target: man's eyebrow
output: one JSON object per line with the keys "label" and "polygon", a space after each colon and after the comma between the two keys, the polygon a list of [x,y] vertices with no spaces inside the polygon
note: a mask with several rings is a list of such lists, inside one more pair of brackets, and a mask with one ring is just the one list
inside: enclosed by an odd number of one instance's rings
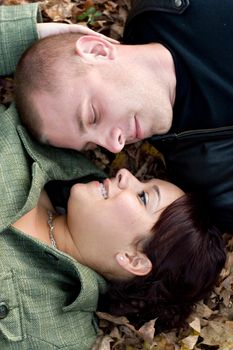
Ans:
{"label": "man's eyebrow", "polygon": [[83,134],[87,133],[86,132],[85,126],[84,125],[83,120],[79,115],[78,119],[78,123],[79,131]]}
{"label": "man's eyebrow", "polygon": [[80,105],[78,105],[77,111],[74,117],[77,121],[78,126],[79,130],[80,133],[83,134],[87,133],[87,131],[84,124],[83,119],[83,118],[80,114]]}

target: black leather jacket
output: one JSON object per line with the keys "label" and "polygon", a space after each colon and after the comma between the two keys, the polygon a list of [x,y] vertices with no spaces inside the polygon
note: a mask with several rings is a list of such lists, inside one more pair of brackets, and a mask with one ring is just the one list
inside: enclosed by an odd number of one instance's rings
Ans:
{"label": "black leather jacket", "polygon": [[131,1],[132,7],[128,17],[127,21],[130,21],[132,18],[145,11],[159,11],[173,13],[180,14],[184,12],[189,5],[189,0],[133,0]]}
{"label": "black leather jacket", "polygon": [[[203,116],[192,115],[190,111],[191,118],[199,120],[193,129],[187,120],[179,129],[179,120],[181,113],[173,114],[176,121],[176,127],[171,129],[171,132],[165,135],[152,137],[151,142],[164,154],[167,165],[169,179],[187,191],[197,191],[207,198],[216,224],[224,231],[233,232],[233,96],[232,92],[233,80],[232,68],[233,52],[233,45],[229,35],[233,32],[233,21],[230,17],[233,9],[233,5],[224,0],[219,15],[217,9],[219,2],[215,0],[133,0],[132,9],[126,25],[125,38],[126,43],[136,44],[139,35],[139,43],[143,43],[143,33],[140,38],[140,30],[145,31],[144,27],[148,25],[145,15],[156,11],[154,23],[156,34],[166,46],[181,57],[191,77],[200,88],[201,94],[208,105]],[[192,10],[196,18],[198,14],[206,17],[206,21],[200,29],[195,24],[200,18],[188,22],[187,17],[191,18]],[[209,31],[208,35],[215,32],[214,26],[215,18],[208,19],[208,15],[216,16],[216,38],[205,38],[204,29]],[[206,44],[212,45],[210,58],[208,56],[208,47],[205,53]],[[144,18],[143,27],[139,29],[140,23],[140,18]],[[218,31],[221,31],[221,43],[217,37]],[[178,34],[174,31],[177,20]],[[173,29],[169,35],[169,23]],[[216,39],[215,46],[210,41]],[[196,49],[199,42],[201,50]],[[151,33],[148,40],[154,37]],[[208,28],[208,20],[212,27]],[[194,58],[190,63],[190,57]],[[184,29],[182,35],[182,25]],[[210,71],[206,72],[210,66]],[[201,105],[199,109],[201,115]],[[193,33],[192,29],[197,33]]]}
{"label": "black leather jacket", "polygon": [[233,232],[233,127],[225,127],[221,128],[196,130],[183,132],[178,134],[167,134],[162,137],[158,136],[151,137],[151,142],[164,154],[167,165],[169,179],[188,192],[190,191],[202,193],[203,198],[207,198],[213,217],[215,224],[224,231]]}

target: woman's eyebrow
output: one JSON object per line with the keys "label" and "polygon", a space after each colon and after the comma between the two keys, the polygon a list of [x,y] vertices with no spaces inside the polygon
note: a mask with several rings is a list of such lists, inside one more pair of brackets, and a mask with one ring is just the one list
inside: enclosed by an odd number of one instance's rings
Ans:
{"label": "woman's eyebrow", "polygon": [[157,198],[158,196],[158,201],[156,205],[156,208],[155,209],[159,206],[161,198],[161,195],[159,187],[156,185],[155,186],[154,184],[153,189],[156,193]]}

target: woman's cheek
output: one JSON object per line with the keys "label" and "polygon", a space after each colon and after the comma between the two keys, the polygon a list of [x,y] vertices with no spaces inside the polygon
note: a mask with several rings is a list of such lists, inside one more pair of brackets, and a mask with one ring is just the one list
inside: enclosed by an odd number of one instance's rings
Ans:
{"label": "woman's cheek", "polygon": [[118,214],[118,218],[123,222],[125,222],[125,224],[131,225],[135,224],[142,218],[143,214],[143,209],[137,199],[135,200],[129,196],[125,196],[118,204],[117,212]]}

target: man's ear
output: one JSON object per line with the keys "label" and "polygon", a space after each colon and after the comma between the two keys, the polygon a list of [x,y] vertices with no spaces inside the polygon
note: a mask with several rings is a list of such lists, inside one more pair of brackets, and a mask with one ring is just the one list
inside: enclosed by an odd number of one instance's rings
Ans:
{"label": "man's ear", "polygon": [[150,272],[152,268],[152,264],[148,257],[144,254],[140,252],[135,252],[137,253],[131,255],[126,252],[121,252],[116,255],[116,259],[118,263],[122,268],[131,273],[138,276],[142,276],[146,275]]}
{"label": "man's ear", "polygon": [[108,59],[113,60],[115,57],[116,52],[115,47],[113,44],[106,40],[102,38],[93,35],[84,35],[79,38],[76,42],[75,47],[76,53],[87,61],[92,62],[97,58],[104,59]]}

